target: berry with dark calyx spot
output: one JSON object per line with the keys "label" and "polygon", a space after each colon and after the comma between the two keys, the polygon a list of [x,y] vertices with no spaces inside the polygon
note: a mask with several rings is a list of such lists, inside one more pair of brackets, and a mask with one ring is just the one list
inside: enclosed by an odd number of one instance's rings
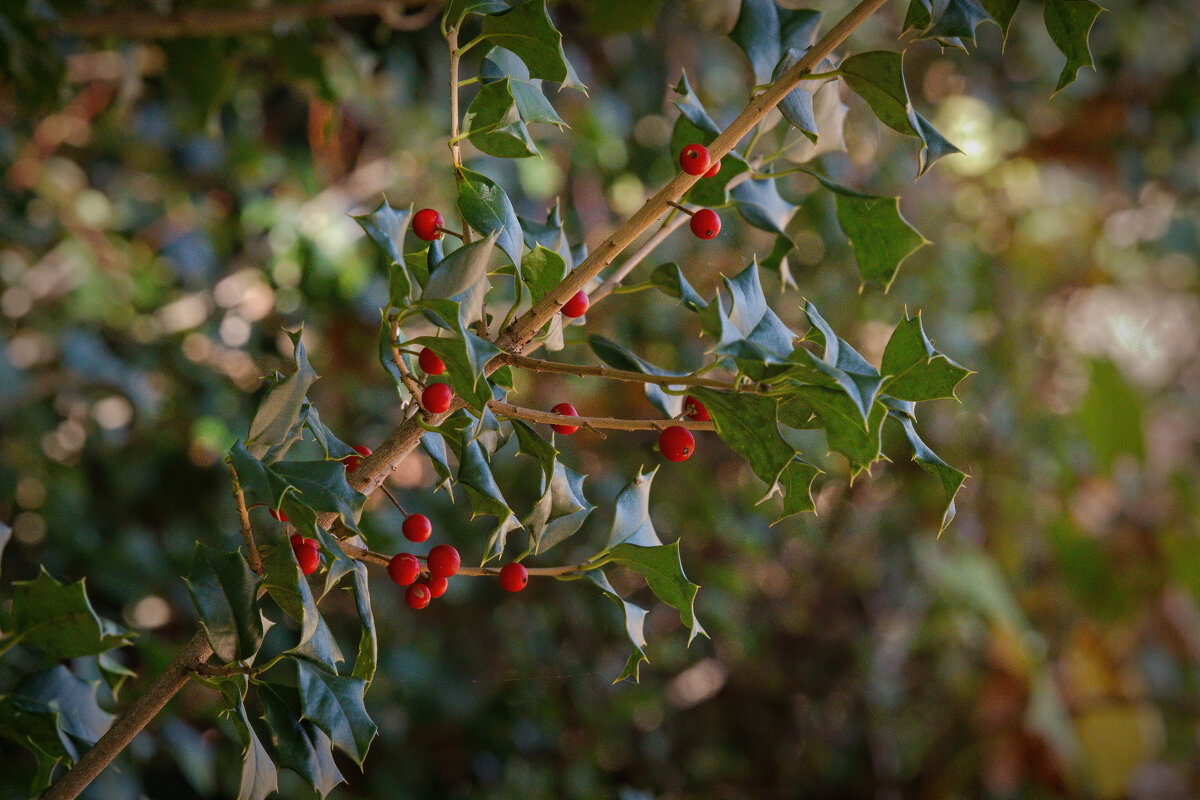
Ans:
{"label": "berry with dark calyx spot", "polygon": [[665,458],[673,462],[681,462],[688,459],[694,451],[695,447],[694,438],[690,431],[680,426],[670,426],[662,431],[659,438],[659,448]]}
{"label": "berry with dark calyx spot", "polygon": [[418,363],[421,369],[428,375],[439,375],[443,373],[446,368],[444,363],[437,353],[426,346],[419,354],[418,359]]}
{"label": "berry with dark calyx spot", "polygon": [[704,175],[710,167],[710,157],[706,147],[699,144],[691,144],[682,149],[679,159],[680,165],[684,172],[690,175]]}
{"label": "berry with dark calyx spot", "polygon": [[293,548],[295,556],[302,572],[306,576],[310,575],[318,569],[320,565],[320,554],[316,542],[310,539],[306,539]]}
{"label": "berry with dark calyx spot", "polygon": [[285,523],[289,521],[285,513],[280,509],[269,509],[269,513],[272,517],[278,521]]}
{"label": "berry with dark calyx spot", "polygon": [[414,216],[412,226],[414,234],[419,238],[425,241],[433,241],[441,238],[443,234],[438,229],[444,226],[444,217],[434,209],[427,208],[418,211]]}
{"label": "berry with dark calyx spot", "polygon": [[528,571],[522,564],[515,562],[508,563],[500,570],[499,575],[500,584],[506,591],[513,592],[518,592],[525,588],[528,582]]}
{"label": "berry with dark calyx spot", "polygon": [[427,557],[427,565],[431,576],[437,578],[449,578],[458,572],[461,562],[459,553],[452,545],[442,544],[432,548]]}
{"label": "berry with dark calyx spot", "polygon": [[294,548],[301,544],[302,542],[306,541],[306,537],[301,534],[297,532],[292,534],[289,538],[290,545]]}
{"label": "berry with dark calyx spot", "polygon": [[721,228],[720,218],[712,209],[702,208],[694,213],[691,218],[690,227],[694,235],[701,239],[707,240],[716,236]]}
{"label": "berry with dark calyx spot", "polygon": [[431,383],[422,391],[421,404],[426,410],[432,413],[443,413],[449,409],[453,400],[453,391],[447,383]]}
{"label": "berry with dark calyx spot", "polygon": [[717,175],[721,168],[721,160],[718,159],[712,163],[708,170],[704,173],[704,177],[713,177]]}
{"label": "berry with dark calyx spot", "polygon": [[432,577],[425,581],[429,589],[433,598],[441,597],[446,592],[448,585],[448,579],[441,577]]}
{"label": "berry with dark calyx spot", "polygon": [[368,457],[373,453],[370,448],[360,445],[352,447],[359,455],[357,456],[349,456],[344,459],[345,468],[348,474],[353,473],[359,468],[362,458]]}
{"label": "berry with dark calyx spot", "polygon": [[695,421],[709,421],[711,417],[705,405],[693,396],[689,395],[685,397],[684,408],[684,413],[687,419]]}
{"label": "berry with dark calyx spot", "polygon": [[408,606],[415,610],[421,610],[428,606],[432,597],[432,593],[430,587],[421,581],[409,587],[405,595],[405,600]]}
{"label": "berry with dark calyx spot", "polygon": [[417,512],[406,517],[402,525],[402,531],[405,538],[412,542],[417,543],[423,542],[427,540],[431,534],[432,527],[429,519],[424,515]]}
{"label": "berry with dark calyx spot", "polygon": [[[551,408],[552,412],[558,414],[566,416],[578,416],[576,409],[570,403],[560,403]],[[559,425],[551,424],[551,428],[557,433],[564,435],[571,435],[578,431],[579,426],[571,425]]]}
{"label": "berry with dark calyx spot", "polygon": [[419,561],[414,555],[407,553],[399,553],[390,560],[387,569],[390,579],[400,586],[408,586],[416,580],[422,569]]}
{"label": "berry with dark calyx spot", "polygon": [[581,289],[561,307],[561,312],[565,317],[574,318],[580,317],[586,312],[590,305],[590,301],[587,294]]}

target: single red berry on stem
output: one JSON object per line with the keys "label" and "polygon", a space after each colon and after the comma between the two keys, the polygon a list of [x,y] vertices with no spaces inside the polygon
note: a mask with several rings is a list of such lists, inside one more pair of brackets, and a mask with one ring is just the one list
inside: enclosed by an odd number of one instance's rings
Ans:
{"label": "single red berry on stem", "polygon": [[420,353],[418,357],[418,363],[421,369],[428,375],[439,375],[443,373],[446,368],[444,363],[437,353],[426,346]]}
{"label": "single red berry on stem", "polygon": [[459,553],[452,545],[442,544],[432,548],[427,557],[427,565],[431,576],[437,578],[449,578],[458,572],[461,562]]}
{"label": "single red berry on stem", "polygon": [[659,447],[664,457],[673,462],[681,462],[688,459],[694,451],[695,447],[694,438],[690,431],[680,426],[670,426],[662,431],[659,438]]}
{"label": "single red berry on stem", "polygon": [[[551,408],[552,412],[558,414],[566,416],[578,416],[576,409],[570,403],[560,403]],[[564,435],[571,435],[578,431],[579,426],[571,425],[559,425],[551,424],[551,428],[557,433]]]}
{"label": "single red berry on stem", "polygon": [[320,564],[320,554],[316,542],[310,539],[306,539],[293,548],[295,556],[303,574],[306,576],[310,575],[317,570]]}
{"label": "single red berry on stem", "polygon": [[590,305],[590,301],[587,294],[581,289],[569,300],[562,307],[561,312],[565,317],[574,318],[580,317],[586,312]]}
{"label": "single red berry on stem", "polygon": [[685,173],[692,175],[703,175],[710,167],[710,157],[706,147],[699,144],[691,144],[682,149],[679,160],[681,167]]}
{"label": "single red berry on stem", "polygon": [[685,397],[684,408],[685,416],[689,419],[695,421],[709,421],[711,417],[705,405],[693,396],[689,395]]}
{"label": "single red berry on stem", "polygon": [[421,610],[428,606],[432,597],[432,593],[429,586],[422,582],[410,586],[405,595],[405,599],[408,606],[415,610]]}
{"label": "single red berry on stem", "polygon": [[453,400],[453,391],[447,383],[430,383],[422,393],[421,404],[428,411],[432,413],[443,413],[449,409]]}
{"label": "single red berry on stem", "polygon": [[412,226],[414,234],[419,238],[426,241],[431,241],[441,238],[443,234],[438,229],[444,226],[444,217],[434,209],[427,208],[418,211],[414,216]]}
{"label": "single red berry on stem", "polygon": [[269,509],[269,513],[272,517],[278,521],[286,523],[289,521],[285,513],[280,509]]}
{"label": "single red berry on stem", "polygon": [[416,580],[421,570],[420,562],[414,555],[407,553],[399,553],[390,560],[387,569],[390,578],[400,586],[408,586]]}
{"label": "single red berry on stem", "polygon": [[446,592],[448,585],[448,580],[443,577],[431,577],[425,582],[429,589],[433,598],[441,597]]}
{"label": "single red berry on stem", "polygon": [[708,170],[704,173],[704,177],[714,177],[720,172],[721,166],[721,160],[718,159],[712,163]]}
{"label": "single red berry on stem", "polygon": [[424,542],[430,537],[432,528],[430,520],[424,515],[417,512],[406,517],[402,525],[402,531],[405,538],[412,542],[417,543]]}
{"label": "single red berry on stem", "polygon": [[501,586],[507,591],[512,592],[518,592],[525,588],[528,582],[528,570],[522,564],[515,562],[511,562],[503,567],[499,573],[499,578]]}
{"label": "single red berry on stem", "polygon": [[691,218],[690,227],[694,235],[701,239],[707,240],[716,236],[721,228],[720,218],[712,209],[702,208],[694,213]]}
{"label": "single red berry on stem", "polygon": [[349,456],[344,459],[345,467],[347,473],[353,473],[359,468],[362,458],[370,456],[373,452],[370,448],[360,445],[352,447],[359,455],[357,456]]}

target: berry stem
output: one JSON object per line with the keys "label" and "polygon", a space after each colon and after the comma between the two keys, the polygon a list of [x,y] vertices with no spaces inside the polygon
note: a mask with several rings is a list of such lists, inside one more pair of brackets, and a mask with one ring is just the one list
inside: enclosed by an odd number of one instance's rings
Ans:
{"label": "berry stem", "polygon": [[[639,430],[661,430],[662,421],[647,419],[628,419],[601,417],[570,416],[517,406],[494,400],[489,402],[488,406],[496,415],[545,424],[573,425],[594,430],[601,429],[634,431]],[[712,431],[716,428],[711,421],[689,421],[680,421],[679,426],[692,430]]]}
{"label": "berry stem", "polygon": [[603,366],[589,366],[543,360],[515,354],[508,354],[503,357],[503,363],[534,372],[538,372],[597,377],[615,380],[665,386],[699,386],[732,391],[738,391],[738,385],[733,381],[705,378],[696,375],[664,376],[616,369]]}
{"label": "berry stem", "polygon": [[263,564],[253,534],[243,491],[236,471],[233,466],[231,457],[226,456],[226,462],[230,470],[233,493],[241,525],[241,530],[246,549],[247,559],[252,570],[258,575],[262,575],[264,571]]}
{"label": "berry stem", "polygon": [[690,216],[696,212],[683,205],[672,200],[667,200],[666,203],[670,206],[681,211]]}
{"label": "berry stem", "polygon": [[386,486],[382,485],[378,488],[380,488],[400,513],[406,517],[409,516],[399,503],[392,493],[388,490]]}
{"label": "berry stem", "polygon": [[415,402],[419,398],[424,386],[410,372],[402,356],[402,349],[395,343],[398,339],[400,332],[399,323],[394,321],[389,323],[391,327],[389,342],[392,358],[400,373],[402,380],[412,395]]}
{"label": "berry stem", "polygon": [[655,248],[669,237],[673,232],[684,224],[687,218],[670,212],[657,232],[653,235],[612,273],[602,283],[590,296],[593,305],[612,293],[622,280],[630,274]]}
{"label": "berry stem", "polygon": [[453,236],[461,240],[464,240],[464,234],[447,228],[441,227],[434,229],[439,232]]}

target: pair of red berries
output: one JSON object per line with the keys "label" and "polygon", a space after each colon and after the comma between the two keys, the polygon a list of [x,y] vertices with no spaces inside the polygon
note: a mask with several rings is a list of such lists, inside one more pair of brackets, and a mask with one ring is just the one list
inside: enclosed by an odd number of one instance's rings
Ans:
{"label": "pair of red berries", "polygon": [[[421,406],[431,413],[443,413],[449,409],[453,401],[454,396],[453,391],[449,384],[443,383],[429,383],[422,392],[421,401]],[[445,363],[434,351],[427,347],[418,354],[418,364],[425,373],[430,376],[440,375],[446,371]]]}
{"label": "pair of red berries", "polygon": [[289,540],[295,557],[304,576],[310,575],[320,567],[320,552],[316,541],[305,537],[298,533],[293,533]]}
{"label": "pair of red berries", "polygon": [[429,576],[426,580],[417,581],[423,569],[416,555],[408,553],[399,553],[390,560],[387,569],[389,576],[397,585],[409,587],[405,595],[405,600],[408,606],[416,610],[425,608],[432,599],[444,595],[448,585],[448,578],[457,573],[461,564],[459,553],[452,545],[440,544],[431,549],[425,560]]}
{"label": "pair of red berries", "polygon": [[[705,146],[698,144],[690,144],[681,151],[679,162],[684,172],[691,175],[715,176],[720,170],[721,164],[720,158],[713,163]],[[694,212],[686,212],[691,215],[690,228],[696,237],[706,240],[716,237],[721,228],[721,222],[719,217],[712,209],[702,208]]]}

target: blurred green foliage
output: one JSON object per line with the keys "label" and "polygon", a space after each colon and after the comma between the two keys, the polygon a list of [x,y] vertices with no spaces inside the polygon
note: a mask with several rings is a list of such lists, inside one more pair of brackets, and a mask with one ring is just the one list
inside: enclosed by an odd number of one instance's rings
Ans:
{"label": "blurred green foliage", "polygon": [[[1200,297],[1200,122],[1196,4],[1112,1],[1091,35],[1096,68],[1052,98],[1064,62],[1037,4],[1020,6],[1004,44],[996,26],[980,25],[972,53],[913,42],[905,53],[909,95],[963,155],[947,155],[914,185],[913,143],[885,128],[849,93],[845,151],[819,155],[822,173],[875,194],[900,194],[903,214],[935,244],[911,255],[887,292],[860,284],[832,202],[800,173],[783,190],[802,210],[792,222],[794,289],[768,288],[786,324],[803,327],[803,296],[876,365],[895,321],[918,310],[936,347],[978,373],[921,416],[923,438],[943,457],[969,471],[953,524],[938,538],[943,490],[915,464],[897,459],[850,483],[846,460],[804,444],[826,473],[816,484],[817,514],[774,524],[754,506],[762,488],[740,457],[702,436],[697,456],[658,475],[650,513],[664,542],[680,537],[689,577],[703,586],[695,609],[711,637],[690,647],[676,610],[652,603],[641,685],[611,685],[629,655],[618,608],[592,587],[543,581],[510,598],[489,582],[464,581],[419,616],[373,571],[380,654],[368,708],[381,731],[362,768],[337,758],[349,782],[331,796],[496,797],[1194,797],[1200,790],[1196,699],[1200,660]],[[221,456],[247,426],[265,375],[291,367],[289,330],[303,323],[322,420],[349,444],[377,444],[396,421],[394,386],[376,362],[379,311],[389,295],[385,263],[350,216],[391,201],[449,208],[456,197],[447,154],[447,52],[435,25],[404,31],[371,16],[308,20],[235,36],[173,40],[55,35],[50,6],[33,1],[0,30],[9,78],[0,91],[0,519],[11,524],[0,597],[44,567],[67,583],[85,575],[94,607],[143,634],[116,656],[139,673],[121,695],[135,695],[197,627],[184,581],[195,542],[230,548],[238,530]],[[570,0],[554,8],[568,54],[590,91],[551,96],[569,131],[537,125],[538,157],[496,163],[468,149],[468,165],[503,183],[522,218],[540,219],[558,197],[573,241],[594,244],[672,174],[670,87],[684,68],[717,124],[729,122],[756,81],[730,40],[737,2],[663,3],[650,14],[602,15],[599,3]],[[237,791],[237,736],[214,692],[192,685],[89,791],[89,797],[227,797]],[[620,296],[589,314],[588,327],[667,369],[694,369],[704,347],[695,315],[650,291]],[[653,454],[651,433],[594,438],[581,432],[562,447],[589,476],[592,538],[603,535],[618,490]],[[702,248],[676,235],[640,271],[674,260],[704,298],[776,237],[728,220],[722,236]],[[414,454],[390,481],[401,502],[426,514],[464,553],[481,554],[489,528],[441,492],[426,457]],[[518,395],[532,408],[568,399],[583,413],[632,417],[649,413],[638,386],[521,375]],[[0,739],[0,797],[24,797],[37,765],[29,754]],[[845,53],[894,47],[906,10],[897,4],[863,26]],[[399,513],[372,497],[362,527],[379,551],[400,547]],[[537,499],[538,465],[525,458],[505,478],[504,494],[526,508]],[[354,598],[335,592],[326,614],[354,624]],[[113,10],[82,2],[52,4],[65,17]],[[282,773],[281,797],[310,797],[309,788]],[[567,358],[590,359],[588,346],[569,330]],[[617,590],[645,594],[631,575],[617,574]],[[885,452],[907,446],[885,431]]]}

